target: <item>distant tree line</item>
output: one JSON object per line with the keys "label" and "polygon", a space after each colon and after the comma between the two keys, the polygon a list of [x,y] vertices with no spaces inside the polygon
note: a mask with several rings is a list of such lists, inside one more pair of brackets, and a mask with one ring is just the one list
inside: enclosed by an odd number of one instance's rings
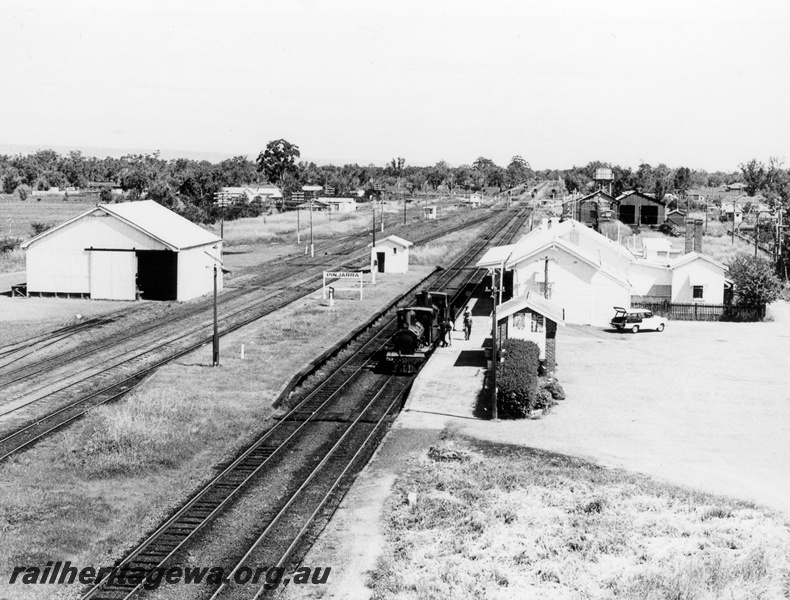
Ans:
{"label": "distant tree line", "polygon": [[[453,167],[444,161],[425,167],[408,165],[404,157],[396,157],[385,166],[350,164],[340,166],[301,161],[299,147],[283,139],[269,142],[254,161],[240,155],[217,163],[182,158],[165,160],[158,154],[131,154],[118,158],[108,157],[101,159],[73,151],[64,156],[52,150],[43,150],[27,155],[0,155],[0,191],[6,193],[45,190],[51,187],[85,189],[89,184],[106,184],[98,187],[102,200],[113,199],[108,187],[119,187],[124,193],[124,199],[150,198],[198,222],[213,222],[219,216],[214,201],[215,193],[223,187],[270,183],[281,186],[287,209],[292,194],[307,184],[323,185],[339,197],[363,189],[366,198],[382,190],[411,195],[428,192],[471,192],[483,190],[506,190],[522,187],[517,191],[525,191],[538,180],[561,180],[568,192],[593,192],[595,169],[611,168],[614,176],[612,192],[615,196],[627,190],[637,190],[653,194],[661,200],[670,192],[681,198],[692,188],[713,187],[742,182],[749,194],[763,193],[771,204],[787,205],[790,194],[790,173],[777,158],[772,158],[766,163],[753,159],[741,165],[739,171],[710,173],[704,170],[643,163],[636,170],[598,161],[568,169],[534,170],[522,156],[514,156],[506,167],[499,166],[491,159],[481,156],[471,163]],[[228,217],[258,214],[268,207],[252,205],[230,208]]]}

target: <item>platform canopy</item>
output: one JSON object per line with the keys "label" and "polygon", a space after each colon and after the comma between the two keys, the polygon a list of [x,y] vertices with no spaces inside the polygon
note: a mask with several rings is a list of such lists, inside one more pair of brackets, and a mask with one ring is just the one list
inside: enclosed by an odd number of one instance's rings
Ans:
{"label": "platform canopy", "polygon": [[505,264],[516,247],[516,243],[490,248],[476,264],[477,267],[484,268],[492,268],[501,267],[504,262]]}

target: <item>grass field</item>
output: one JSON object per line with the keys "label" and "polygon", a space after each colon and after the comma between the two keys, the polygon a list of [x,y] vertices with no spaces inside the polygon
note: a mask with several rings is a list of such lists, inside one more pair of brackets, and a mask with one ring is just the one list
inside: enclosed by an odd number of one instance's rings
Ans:
{"label": "grass field", "polygon": [[16,237],[25,240],[33,236],[31,225],[34,221],[54,225],[66,220],[82,212],[95,205],[97,201],[96,196],[79,196],[71,195],[68,202],[64,202],[62,196],[50,197],[43,197],[39,202],[34,195],[24,201],[20,201],[16,195],[10,195],[2,194],[0,198],[0,237]]}
{"label": "grass field", "polygon": [[[0,574],[10,573],[13,565],[68,559],[85,565],[110,563],[124,548],[186,496],[199,482],[212,476],[214,465],[229,457],[272,415],[271,402],[295,370],[325,349],[400,291],[423,277],[431,270],[423,267],[405,275],[388,275],[366,289],[364,305],[347,293],[339,295],[332,311],[314,296],[296,303],[222,339],[222,367],[212,369],[209,346],[161,369],[137,391],[123,402],[96,409],[82,420],[17,457],[0,464]],[[54,592],[37,586],[6,587],[7,578],[0,577],[0,598],[51,598]],[[247,346],[245,360],[239,358],[239,344]],[[67,590],[73,596],[78,590]]]}
{"label": "grass field", "polygon": [[[790,592],[790,529],[783,517],[740,502],[699,493],[651,480],[644,476],[606,468],[563,455],[510,446],[454,439],[452,433],[400,475],[384,512],[387,546],[368,582],[377,600],[396,598],[589,598],[643,600],[675,599],[702,600],[761,598],[786,598]],[[408,493],[416,493],[416,504],[406,503]]]}

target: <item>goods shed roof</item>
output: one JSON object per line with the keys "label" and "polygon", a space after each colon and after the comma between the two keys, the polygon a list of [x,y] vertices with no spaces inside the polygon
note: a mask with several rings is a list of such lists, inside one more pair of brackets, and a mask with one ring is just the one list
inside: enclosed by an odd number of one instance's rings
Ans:
{"label": "goods shed roof", "polygon": [[101,211],[118,219],[145,234],[157,240],[172,250],[177,251],[222,242],[221,238],[184,218],[152,200],[145,200],[118,204],[99,204],[85,212],[50,229],[34,237],[22,244],[22,248],[26,248],[33,243],[74,222],[96,211]]}

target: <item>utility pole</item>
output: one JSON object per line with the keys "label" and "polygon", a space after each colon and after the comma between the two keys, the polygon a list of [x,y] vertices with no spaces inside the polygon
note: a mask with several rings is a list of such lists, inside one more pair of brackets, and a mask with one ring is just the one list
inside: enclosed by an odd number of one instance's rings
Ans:
{"label": "utility pole", "polygon": [[229,202],[230,198],[230,194],[227,192],[219,191],[215,193],[215,201],[217,205],[221,207],[221,230],[220,237],[224,239],[224,223],[225,207]]}
{"label": "utility pole", "polygon": [[758,210],[755,225],[755,259],[758,255],[759,228],[760,214],[765,213],[772,214],[775,212],[772,210]]}
{"label": "utility pole", "polygon": [[217,290],[218,266],[215,261],[213,268],[214,268],[213,279],[213,337],[212,344],[213,348],[212,357],[212,366],[217,367],[220,365],[220,354],[219,341],[218,326],[217,303]]}
{"label": "utility pole", "polygon": [[313,199],[311,196],[310,203],[310,253],[311,257],[314,257],[313,229]]}
{"label": "utility pole", "polygon": [[549,292],[549,282],[548,278],[549,270],[549,257],[547,256],[545,257],[544,274],[544,297],[548,300],[550,295]]}
{"label": "utility pole", "polygon": [[492,420],[498,420],[497,395],[497,365],[498,361],[497,342],[497,297],[496,276],[496,269],[492,269],[492,287],[491,294],[493,306],[492,317],[492,362],[491,385],[491,408]]}
{"label": "utility pole", "polygon": [[[218,270],[222,265],[221,259],[204,250],[204,253],[208,255],[213,261],[213,326],[212,349],[212,366],[216,367],[220,365],[220,355],[218,325],[218,309],[217,305],[218,289]],[[217,245],[212,248],[217,251],[220,247]]]}
{"label": "utility pole", "polygon": [[405,226],[407,221],[406,208],[406,199],[404,195],[403,199],[404,207],[403,205],[404,210],[403,215],[403,223]]}

